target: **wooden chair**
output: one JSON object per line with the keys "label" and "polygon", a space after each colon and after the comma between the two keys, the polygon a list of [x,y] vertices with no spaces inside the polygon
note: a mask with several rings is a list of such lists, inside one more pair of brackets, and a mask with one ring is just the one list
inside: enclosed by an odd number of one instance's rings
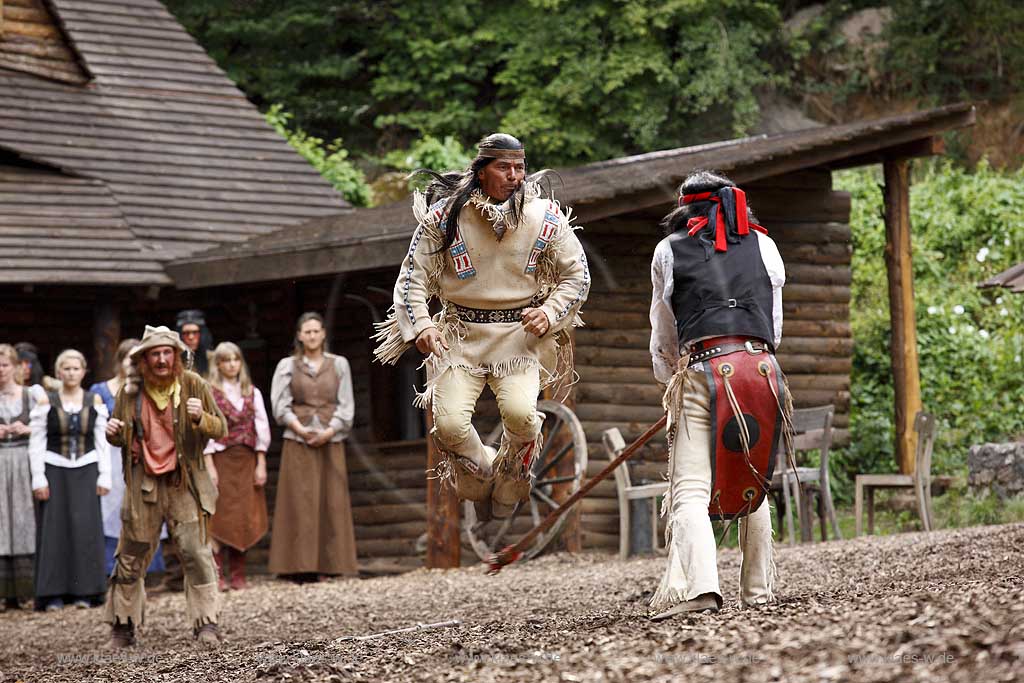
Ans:
{"label": "wooden chair", "polygon": [[917,434],[917,443],[915,455],[915,470],[913,475],[897,474],[858,474],[855,479],[855,498],[856,536],[862,535],[862,514],[865,494],[867,499],[868,534],[874,534],[874,490],[881,488],[913,488],[917,502],[919,515],[925,530],[930,532],[933,528],[933,517],[931,497],[931,486],[932,478],[930,473],[932,453],[936,436],[936,418],[930,414],[922,411],[915,416],[914,428]]}
{"label": "wooden chair", "polygon": [[831,525],[834,537],[838,539],[842,537],[837,521],[831,492],[829,470],[829,456],[833,431],[834,405],[794,410],[793,423],[795,433],[794,451],[803,451],[816,449],[820,451],[820,462],[818,467],[796,467],[795,474],[786,461],[785,447],[781,440],[776,457],[776,465],[771,484],[771,490],[777,501],[782,498],[780,507],[784,508],[788,542],[793,545],[796,539],[792,516],[791,495],[798,511],[802,541],[810,541],[812,537],[810,500],[816,495],[818,499],[817,509],[822,541],[827,540],[826,517]]}
{"label": "wooden chair", "polygon": [[[630,501],[640,499],[651,499],[652,517],[651,523],[652,535],[652,548],[659,552],[664,551],[664,546],[659,546],[658,519],[659,515],[656,497],[666,494],[669,488],[669,483],[665,482],[643,485],[632,485],[627,460],[615,469],[614,473],[618,495],[620,528],[620,558],[625,559],[629,556],[631,535]],[[602,433],[602,442],[610,460],[618,456],[624,449],[626,444],[618,428],[609,428]]]}

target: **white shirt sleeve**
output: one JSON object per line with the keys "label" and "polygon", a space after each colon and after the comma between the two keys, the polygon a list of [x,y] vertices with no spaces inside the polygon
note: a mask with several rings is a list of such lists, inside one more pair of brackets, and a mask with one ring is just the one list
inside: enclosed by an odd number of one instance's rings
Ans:
{"label": "white shirt sleeve", "polygon": [[650,318],[652,328],[650,350],[655,377],[661,384],[667,384],[675,372],[680,357],[678,336],[675,317],[671,301],[674,288],[673,265],[673,257],[669,240],[664,238],[656,247],[652,261],[651,274],[653,288]]}
{"label": "white shirt sleeve", "polygon": [[774,336],[773,345],[777,350],[781,342],[783,322],[782,289],[785,284],[786,277],[784,264],[776,244],[770,237],[761,233],[754,231],[758,241],[761,257],[771,282],[773,298],[772,311],[773,332]]}
{"label": "white shirt sleeve", "polygon": [[279,425],[287,428],[291,422],[297,419],[292,409],[293,399],[290,388],[294,363],[294,359],[289,356],[281,360],[278,364],[272,380],[271,397],[271,405],[275,419]]}
{"label": "white shirt sleeve", "polygon": [[[352,428],[354,417],[354,399],[351,368],[346,357],[338,356],[334,358],[336,372],[339,378],[339,383],[337,395],[337,406],[330,420],[329,426],[335,430],[335,435],[331,441],[340,441],[347,437]],[[325,358],[325,362],[329,359]]]}
{"label": "white shirt sleeve", "polygon": [[105,437],[105,429],[108,418],[108,412],[106,406],[97,394],[95,407],[96,417],[93,429],[94,445],[98,460],[97,462],[98,470],[97,486],[108,490],[108,493],[112,488],[112,476],[111,472],[110,447]]}
{"label": "white shirt sleeve", "polygon": [[255,412],[255,424],[256,438],[255,451],[260,452],[266,452],[271,442],[271,434],[269,424],[269,420],[266,411],[262,395],[259,389],[253,386],[253,396]]}
{"label": "white shirt sleeve", "polygon": [[31,480],[31,487],[33,491],[48,487],[48,481],[45,475],[45,455],[47,443],[47,418],[50,408],[50,403],[41,404],[37,403],[30,413],[30,425],[31,431],[29,443],[29,449]]}

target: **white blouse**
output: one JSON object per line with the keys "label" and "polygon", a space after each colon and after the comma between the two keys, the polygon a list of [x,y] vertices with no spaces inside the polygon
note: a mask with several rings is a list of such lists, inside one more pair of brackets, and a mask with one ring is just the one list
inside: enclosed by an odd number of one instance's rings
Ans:
{"label": "white blouse", "polygon": [[[257,387],[252,386],[255,415],[255,426],[256,436],[255,451],[265,453],[269,447],[271,440],[269,421],[261,392]],[[232,382],[225,380],[220,389],[232,406],[237,410],[241,411],[244,406],[244,397],[242,396],[240,382]],[[226,450],[225,446],[211,439],[204,450],[204,454],[210,454]]]}
{"label": "white blouse", "polygon": [[[674,257],[668,236],[655,247],[651,271],[653,289],[650,316],[652,328],[650,347],[655,378],[663,384],[667,384],[675,372],[681,354],[675,315],[672,303],[674,288]],[[759,250],[771,283],[773,296],[772,315],[774,337],[773,344],[776,349],[781,342],[783,321],[782,291],[786,278],[784,265],[776,244],[770,237],[756,231],[751,231],[758,241]],[[686,340],[692,343],[700,339]]]}
{"label": "white blouse", "polygon": [[[110,490],[112,487],[109,448],[105,434],[108,412],[106,406],[98,395],[95,395],[95,405],[96,417],[93,427],[94,450],[79,456],[73,460],[60,454],[47,450],[47,417],[52,407],[49,403],[35,405],[30,414],[30,426],[32,431],[29,443],[29,451],[31,474],[31,488],[35,490],[48,487],[48,481],[45,475],[45,465],[67,468],[77,468],[96,463],[98,467],[97,486]],[[81,412],[81,407],[64,405],[66,413],[73,414]]]}

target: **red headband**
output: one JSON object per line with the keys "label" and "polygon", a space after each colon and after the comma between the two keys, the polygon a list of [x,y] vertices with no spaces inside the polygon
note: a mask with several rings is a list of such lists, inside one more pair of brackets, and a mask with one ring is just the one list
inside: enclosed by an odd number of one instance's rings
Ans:
{"label": "red headband", "polygon": [[[714,219],[715,250],[719,252],[727,251],[726,231],[727,227],[725,214],[720,197],[717,193],[709,192],[682,195],[677,205],[681,206],[701,201],[709,201],[716,204],[715,213],[711,215]],[[768,231],[760,225],[748,221],[748,211],[745,193],[741,189],[734,187],[725,188],[734,194],[737,233],[741,236],[746,236],[751,228],[757,231],[767,235]],[[688,234],[692,236],[707,226],[710,218],[703,216],[691,217],[687,222]]]}

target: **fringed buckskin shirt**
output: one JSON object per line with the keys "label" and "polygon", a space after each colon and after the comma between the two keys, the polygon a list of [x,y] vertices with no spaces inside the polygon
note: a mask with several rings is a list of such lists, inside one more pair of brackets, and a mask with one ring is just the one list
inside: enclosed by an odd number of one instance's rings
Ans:
{"label": "fringed buckskin shirt", "polygon": [[[443,225],[450,199],[444,199],[427,208],[424,195],[416,193],[413,209],[418,225],[399,273],[388,319],[378,325],[376,359],[394,364],[424,330],[436,326],[449,348],[441,359],[430,355],[426,362],[435,378],[451,366],[502,377],[532,368],[540,369],[542,387],[554,384],[573,372],[566,329],[583,324],[577,313],[588,295],[591,282],[586,257],[568,216],[554,199],[541,198],[538,185],[528,182],[522,220],[513,225],[508,202],[498,204],[476,191],[460,212],[458,233],[452,247],[437,253],[444,241]],[[500,311],[534,306],[545,312],[551,327],[542,338],[526,332],[518,315],[509,314],[506,321]],[[455,306],[473,309],[472,315],[499,322],[474,322],[459,318]],[[442,302],[442,311],[431,317],[428,306],[433,296]],[[429,400],[430,382],[426,391],[416,402],[422,406]]]}

